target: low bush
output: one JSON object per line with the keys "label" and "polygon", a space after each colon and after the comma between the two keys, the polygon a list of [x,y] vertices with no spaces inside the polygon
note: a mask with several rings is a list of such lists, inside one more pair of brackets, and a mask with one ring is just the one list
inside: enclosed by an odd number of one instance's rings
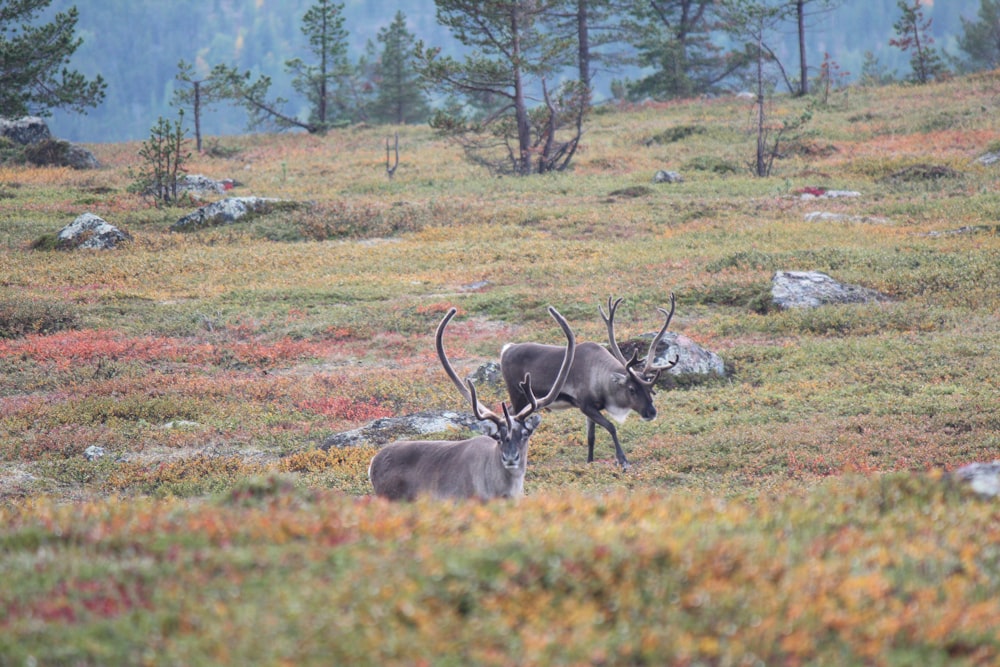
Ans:
{"label": "low bush", "polygon": [[47,334],[77,328],[79,324],[79,318],[76,311],[63,302],[39,299],[26,296],[7,296],[0,299],[0,338],[10,339],[23,337],[32,334]]}

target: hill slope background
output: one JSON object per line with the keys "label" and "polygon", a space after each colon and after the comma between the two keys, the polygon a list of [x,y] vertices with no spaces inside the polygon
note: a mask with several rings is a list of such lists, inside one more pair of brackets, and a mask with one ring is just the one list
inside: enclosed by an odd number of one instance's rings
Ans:
{"label": "hill slope background", "polygon": [[[980,499],[948,477],[958,465],[1000,458],[1000,255],[998,169],[977,159],[1000,148],[1000,72],[929,85],[858,89],[837,96],[785,145],[771,178],[752,178],[752,108],[739,98],[606,109],[594,116],[571,172],[497,180],[463,162],[459,150],[420,127],[398,127],[402,160],[391,181],[383,168],[386,128],[346,128],[329,134],[221,137],[219,157],[193,156],[189,171],[241,182],[234,192],[306,203],[225,227],[176,234],[169,227],[198,204],[160,209],[127,189],[139,164],[138,143],[94,144],[101,171],[0,166],[0,317],[6,337],[0,343],[0,664],[764,664],[988,665],[1000,660],[1000,523],[995,499]],[[586,464],[584,418],[572,412],[546,414],[531,443],[524,501],[393,504],[372,497],[366,472],[374,447],[322,450],[326,437],[383,418],[430,409],[466,409],[434,357],[433,330],[449,307],[460,309],[445,338],[449,356],[463,375],[496,358],[505,341],[561,339],[545,308],[557,305],[582,341],[607,338],[597,310],[610,294],[627,298],[618,319],[620,337],[654,330],[671,290],[679,298],[672,329],[723,355],[730,375],[658,393],[656,421],[629,420],[619,431],[633,468],[622,473],[606,436],[598,434],[597,462]],[[779,312],[766,304],[776,270],[815,270],[889,295],[887,302]],[[86,210],[130,231],[133,243],[109,252],[45,252],[43,241]],[[808,100],[778,99],[768,113],[775,123],[800,116]],[[803,199],[802,189],[857,190],[858,198]],[[684,183],[652,184],[657,169],[678,170]],[[502,391],[483,384],[483,401],[498,406]],[[816,211],[846,215],[833,223],[806,220]]]}

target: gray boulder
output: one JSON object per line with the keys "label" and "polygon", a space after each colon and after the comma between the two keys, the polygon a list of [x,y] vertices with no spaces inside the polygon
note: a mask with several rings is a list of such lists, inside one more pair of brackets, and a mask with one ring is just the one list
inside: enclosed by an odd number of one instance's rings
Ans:
{"label": "gray boulder", "polygon": [[841,284],[825,273],[814,271],[809,272],[799,271],[777,271],[772,278],[772,300],[779,309],[802,308],[812,308],[827,304],[846,303],[866,303],[880,301],[888,301],[889,297],[869,288],[853,285]]}
{"label": "gray boulder", "polygon": [[94,461],[105,456],[106,452],[104,448],[96,445],[90,445],[84,452],[84,457],[89,461]]}
{"label": "gray boulder", "polygon": [[79,170],[86,169],[97,169],[100,165],[96,157],[91,151],[74,144],[68,144],[66,151],[66,166]]}
{"label": "gray boulder", "polygon": [[171,231],[187,231],[209,227],[231,224],[251,214],[265,214],[271,211],[280,200],[273,198],[249,197],[231,197],[201,207],[192,213],[181,218],[171,226]]}
{"label": "gray boulder", "polygon": [[808,222],[854,222],[874,224],[886,224],[890,221],[885,218],[875,216],[855,215],[822,211],[815,211],[805,214],[804,219]]}
{"label": "gray boulder", "polygon": [[430,434],[439,434],[450,431],[456,431],[456,440],[467,436],[468,431],[491,435],[496,431],[493,422],[477,420],[471,413],[461,413],[450,411],[425,411],[418,413],[396,417],[379,418],[360,428],[331,435],[320,445],[320,449],[327,450],[334,447],[369,446],[381,447],[399,439],[419,439]]}
{"label": "gray boulder", "polygon": [[816,199],[849,198],[860,197],[861,193],[856,191],[840,190],[828,190],[824,188],[807,188],[799,193],[800,199],[807,200]]}
{"label": "gray boulder", "polygon": [[980,156],[976,161],[983,165],[987,166],[995,164],[1000,162],[1000,152],[992,151],[993,152],[988,152]]}
{"label": "gray boulder", "polygon": [[131,239],[129,234],[108,223],[100,217],[90,213],[84,213],[60,231],[57,236],[57,246],[61,249],[74,249],[78,248],[91,249],[112,249]]}
{"label": "gray boulder", "polygon": [[237,185],[233,179],[226,179],[216,180],[200,174],[187,174],[178,180],[178,190],[183,191],[201,193],[205,192],[222,194],[230,190]]}
{"label": "gray boulder", "polygon": [[29,116],[16,119],[8,119],[0,118],[0,136],[25,147],[25,155],[30,163],[42,166],[68,166],[75,169],[93,169],[99,167],[99,163],[91,151],[71,143],[53,138],[46,123],[40,117]]}
{"label": "gray boulder", "polygon": [[[654,354],[653,365],[665,365],[676,358],[679,362],[667,371],[668,376],[726,376],[725,362],[718,354],[707,350],[685,335],[667,331],[661,340]],[[645,333],[619,344],[625,358],[629,360],[636,351],[641,359],[645,356],[655,333]]]}
{"label": "gray boulder", "polygon": [[653,177],[653,183],[680,183],[684,182],[682,175],[677,172],[673,171],[658,170]]}
{"label": "gray boulder", "polygon": [[0,135],[16,143],[23,145],[38,143],[52,137],[46,124],[40,117],[27,116],[17,119],[10,119],[0,118]]}
{"label": "gray boulder", "polygon": [[1000,493],[1000,459],[989,463],[973,463],[962,466],[952,473],[954,478],[961,482],[967,484],[974,492],[987,497],[997,497]]}
{"label": "gray boulder", "polygon": [[100,166],[95,156],[88,150],[65,141],[54,139],[46,139],[27,145],[24,149],[24,155],[28,162],[40,166],[68,166],[75,169],[94,169]]}
{"label": "gray boulder", "polygon": [[500,364],[490,361],[480,366],[468,379],[475,383],[477,387],[488,386],[500,386],[503,382]]}

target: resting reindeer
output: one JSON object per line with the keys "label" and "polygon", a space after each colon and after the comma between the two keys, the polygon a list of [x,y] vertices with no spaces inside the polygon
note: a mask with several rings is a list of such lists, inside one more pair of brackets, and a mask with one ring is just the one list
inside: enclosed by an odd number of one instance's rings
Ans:
{"label": "resting reindeer", "polygon": [[[675,366],[679,358],[659,367],[653,365],[656,349],[666,332],[675,309],[675,298],[672,292],[670,313],[661,307],[657,309],[667,317],[665,323],[652,342],[641,369],[637,370],[638,352],[629,360],[625,359],[615,339],[614,326],[615,313],[622,299],[608,299],[609,313],[599,308],[608,330],[610,351],[596,342],[579,343],[569,374],[555,401],[548,406],[552,410],[578,408],[587,418],[588,463],[594,459],[595,424],[599,424],[609,432],[614,443],[616,458],[624,470],[630,466],[620,444],[614,424],[603,415],[602,410],[621,424],[633,410],[644,420],[653,420],[657,413],[652,397],[653,387],[661,372]],[[506,384],[513,410],[520,410],[530,399],[521,389],[520,378],[530,373],[535,391],[552,391],[556,381],[561,347],[528,342],[504,345],[501,355],[501,371]]]}
{"label": "resting reindeer", "polygon": [[398,441],[385,446],[373,457],[369,469],[369,477],[377,495],[394,500],[412,500],[424,493],[441,498],[476,498],[522,497],[526,469],[528,440],[540,421],[539,411],[554,401],[564,385],[575,355],[575,338],[567,322],[553,307],[548,311],[564,331],[568,342],[566,348],[560,348],[561,361],[546,395],[540,399],[536,398],[527,372],[518,384],[524,400],[513,416],[505,403],[501,404],[502,416],[485,408],[478,400],[474,384],[467,380],[468,389],[463,384],[447,359],[442,340],[445,327],[457,311],[451,308],[439,325],[436,334],[437,353],[446,372],[465,400],[470,403],[477,419],[490,421],[497,427],[495,436],[482,435],[461,441]]}

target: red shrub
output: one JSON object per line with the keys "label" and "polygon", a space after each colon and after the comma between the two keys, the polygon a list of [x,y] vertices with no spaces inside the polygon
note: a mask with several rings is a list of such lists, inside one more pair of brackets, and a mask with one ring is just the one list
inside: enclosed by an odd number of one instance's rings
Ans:
{"label": "red shrub", "polygon": [[347,397],[326,397],[317,399],[308,399],[300,401],[296,404],[297,408],[322,415],[350,421],[368,421],[391,416],[393,411],[379,404],[375,399],[359,400]]}

